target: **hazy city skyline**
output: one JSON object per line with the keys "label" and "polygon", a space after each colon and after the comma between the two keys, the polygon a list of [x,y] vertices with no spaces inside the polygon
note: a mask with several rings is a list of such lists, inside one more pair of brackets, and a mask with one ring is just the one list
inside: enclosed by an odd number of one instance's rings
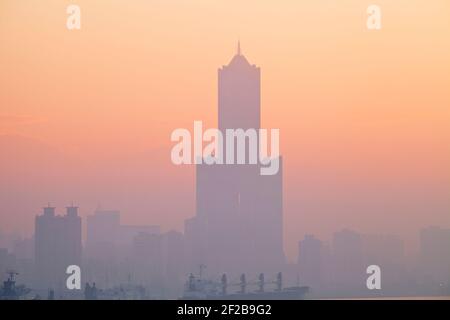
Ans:
{"label": "hazy city skyline", "polygon": [[[199,267],[198,277],[206,277],[214,290],[221,277],[222,292],[230,293],[240,278],[241,293],[263,291],[265,286],[276,284],[279,293],[284,285],[296,283],[298,288],[310,288],[310,297],[350,297],[420,295],[447,295],[450,290],[450,257],[447,253],[450,242],[450,229],[435,227],[422,228],[420,232],[420,250],[414,254],[405,254],[404,240],[393,234],[381,232],[366,234],[348,229],[334,230],[330,242],[307,233],[303,239],[297,234],[298,248],[296,262],[288,261],[284,253],[283,200],[283,156],[277,153],[280,170],[269,176],[260,175],[260,163],[240,165],[233,161],[231,165],[196,164],[195,189],[196,214],[185,221],[184,232],[162,232],[158,224],[124,224],[119,210],[103,209],[99,204],[93,214],[87,215],[83,233],[82,219],[74,202],[66,207],[66,214],[57,214],[56,208],[48,203],[35,218],[33,238],[4,239],[0,232],[0,269],[9,272],[13,270],[23,277],[18,283],[27,287],[35,298],[62,299],[127,299],[173,299],[185,296],[186,292],[195,292],[194,275]],[[235,129],[259,129],[261,121],[261,70],[244,56],[238,43],[237,51],[228,64],[218,70],[218,121],[220,130]],[[383,273],[383,291],[367,291],[366,281],[368,266],[376,266]],[[67,267],[74,265],[82,271],[81,281],[85,284],[85,290],[71,291],[66,285]],[[224,150],[224,156],[238,157],[239,142],[237,137],[233,148]],[[251,141],[245,139],[244,155],[249,158]],[[250,288],[257,285],[260,289]]]}
{"label": "hazy city skyline", "polygon": [[[199,270],[191,265],[188,239],[180,232],[161,232],[158,226],[132,226],[123,224],[120,218],[120,212],[115,210],[95,210],[84,223],[89,230],[81,249],[81,232],[76,207],[68,206],[64,215],[57,215],[54,207],[46,206],[36,220],[36,239],[15,238],[7,239],[0,233],[0,269],[17,271],[20,276],[18,283],[31,289],[32,296],[39,295],[44,298],[54,289],[55,298],[83,298],[83,290],[73,291],[65,289],[65,266],[77,262],[81,266],[83,283],[96,284],[102,298],[121,298],[132,297],[136,299],[161,298],[176,298],[182,296],[183,286],[189,272],[198,275]],[[342,297],[446,295],[450,292],[450,256],[447,251],[450,244],[450,228],[426,227],[415,233],[420,242],[420,251],[412,255],[405,253],[403,240],[396,235],[384,234],[366,234],[350,229],[335,230],[332,239],[322,239],[310,234],[298,241],[297,262],[278,267],[283,274],[283,283],[288,286],[297,283],[311,287],[310,297]],[[367,266],[375,264],[382,269],[382,288],[380,292],[368,291],[365,284]],[[221,273],[204,265],[203,276],[219,284]],[[273,272],[266,272],[268,291],[275,278]],[[231,272],[226,272],[231,283],[238,282],[238,277]],[[244,267],[250,280],[256,278],[257,271],[250,272]],[[249,282],[249,290],[256,290],[255,283]],[[230,293],[238,290],[231,285]],[[61,237],[62,233],[69,235]]]}
{"label": "hazy city skyline", "polygon": [[0,228],[3,233],[17,232],[28,237],[34,232],[34,217],[47,202],[60,209],[75,202],[84,221],[98,206],[121,211],[123,223],[133,225],[160,225],[162,230],[183,230],[183,221],[195,215],[195,168],[174,166],[170,161],[170,133],[175,128],[191,126],[194,120],[201,120],[209,127],[217,127],[217,69],[235,53],[237,39],[241,38],[242,52],[262,69],[262,127],[279,128],[282,136],[285,251],[290,261],[296,261],[298,240],[306,234],[313,234],[322,239],[331,239],[336,230],[348,228],[369,234],[394,234],[405,240],[405,252],[420,252],[417,230],[430,225],[450,227],[450,141],[448,84],[450,80],[449,5],[447,0],[420,2],[379,0],[383,10],[383,29],[379,32],[368,32],[365,25],[365,4],[354,0],[344,7],[336,0],[326,8],[319,2],[285,1],[282,5],[266,2],[199,1],[198,6],[183,6],[181,11],[161,0],[156,7],[149,3],[129,3],[126,7],[109,1],[78,1],[83,10],[83,28],[75,33],[65,28],[66,3],[50,1],[31,7],[20,1],[2,1],[0,61],[6,61],[0,74]]}

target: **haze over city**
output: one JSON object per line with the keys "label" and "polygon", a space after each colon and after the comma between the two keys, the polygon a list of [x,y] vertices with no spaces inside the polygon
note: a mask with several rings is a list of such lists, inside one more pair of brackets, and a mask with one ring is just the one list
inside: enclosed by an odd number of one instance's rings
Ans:
{"label": "haze over city", "polygon": [[183,230],[183,221],[195,215],[195,166],[174,166],[170,160],[170,134],[176,128],[191,128],[194,120],[202,120],[208,127],[217,127],[217,69],[228,63],[235,53],[237,40],[241,40],[243,54],[261,69],[261,119],[263,128],[279,128],[283,169],[283,207],[284,249],[290,261],[297,261],[298,241],[308,233],[330,241],[335,231],[348,228],[369,234],[395,234],[405,239],[407,252],[419,251],[419,230],[430,225],[450,228],[450,96],[448,88],[450,74],[449,3],[445,1],[378,1],[383,10],[383,29],[378,33],[368,32],[365,26],[365,3],[354,0],[342,4],[332,0],[327,7],[318,1],[306,4],[293,1],[270,2],[266,1],[199,1],[194,5],[161,1],[131,3],[124,6],[118,1],[77,1],[83,10],[81,31],[72,34],[65,27],[65,2],[46,1],[44,5],[27,6],[26,1],[3,1],[0,5],[0,205],[0,231],[4,234],[18,233],[29,238],[34,233],[34,218],[48,202],[61,209],[74,201],[83,219],[99,208],[120,210],[123,223],[138,225],[158,225],[164,230]]}

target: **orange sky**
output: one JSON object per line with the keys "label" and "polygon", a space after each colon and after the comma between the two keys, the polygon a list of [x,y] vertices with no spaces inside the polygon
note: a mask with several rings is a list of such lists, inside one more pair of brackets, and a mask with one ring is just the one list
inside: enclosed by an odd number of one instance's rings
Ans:
{"label": "orange sky", "polygon": [[[307,231],[328,239],[332,232],[346,226],[365,232],[397,233],[411,240],[420,227],[432,224],[450,227],[450,3],[446,0],[380,0],[376,2],[382,8],[382,31],[366,30],[366,8],[373,2],[363,0],[273,1],[201,0],[117,1],[107,0],[48,1],[2,0],[0,6],[0,145],[2,149],[0,163],[0,229],[31,233],[34,215],[48,200],[60,207],[73,200],[80,205],[82,215],[90,214],[99,203],[104,207],[122,209],[124,222],[161,224],[164,229],[182,228],[183,219],[194,215],[194,171],[192,167],[175,167],[170,162],[170,134],[176,127],[192,128],[193,120],[203,120],[208,127],[216,125],[217,93],[217,69],[231,60],[238,37],[248,60],[262,68],[262,122],[264,128],[281,128],[281,150],[284,157],[286,248],[291,257],[295,257],[296,243]],[[81,6],[81,30],[66,30],[66,6],[72,3]]]}

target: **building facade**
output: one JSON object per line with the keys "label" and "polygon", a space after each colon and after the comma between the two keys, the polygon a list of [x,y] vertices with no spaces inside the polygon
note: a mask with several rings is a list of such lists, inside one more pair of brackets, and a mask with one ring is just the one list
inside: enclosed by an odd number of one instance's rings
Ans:
{"label": "building facade", "polygon": [[[244,272],[278,272],[284,263],[282,221],[283,212],[282,197],[282,167],[280,158],[280,168],[277,174],[269,176],[260,174],[261,164],[248,164],[248,140],[246,140],[247,147],[246,164],[230,164],[218,165],[198,164],[196,168],[196,216],[185,223],[186,243],[190,246],[188,250],[191,272],[201,264],[206,265],[208,273],[213,274],[225,272],[232,275],[237,275]],[[218,126],[223,135],[227,129],[260,129],[261,99],[260,68],[249,63],[239,50],[229,64],[218,69]]]}
{"label": "building facade", "polygon": [[81,266],[82,244],[82,236],[81,219],[78,215],[78,208],[73,206],[67,207],[66,215],[56,215],[54,207],[47,206],[43,210],[43,214],[36,216],[35,223],[35,254],[36,288],[46,290],[50,289],[60,291],[65,289],[65,282],[67,277],[66,270],[69,265],[76,265]]}

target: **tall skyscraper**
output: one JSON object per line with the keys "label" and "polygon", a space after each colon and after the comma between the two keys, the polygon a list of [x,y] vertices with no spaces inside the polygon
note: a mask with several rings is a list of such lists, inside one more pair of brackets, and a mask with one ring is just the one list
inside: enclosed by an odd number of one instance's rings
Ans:
{"label": "tall skyscraper", "polygon": [[429,227],[421,230],[420,235],[420,252],[421,266],[423,275],[428,282],[435,285],[450,284],[450,229],[448,229],[437,227]]}
{"label": "tall skyscraper", "polygon": [[397,236],[385,234],[367,234],[362,236],[364,260],[364,266],[377,265],[382,269],[383,292],[395,294],[401,292],[400,290],[405,286],[407,277],[405,279],[406,273],[405,264],[404,245],[403,241]]}
{"label": "tall skyscraper", "polygon": [[151,293],[162,292],[163,268],[162,239],[161,235],[142,232],[135,236],[132,243],[132,263],[131,274],[134,281],[147,287]]}
{"label": "tall skyscraper", "polygon": [[[215,165],[201,164],[196,166],[196,216],[186,222],[186,241],[191,247],[189,253],[190,269],[205,263],[207,270],[213,274],[223,272],[234,274],[245,272],[277,272],[284,262],[282,224],[282,173],[280,160],[280,169],[276,175],[266,176],[260,174],[260,164],[237,164]],[[260,68],[250,64],[242,54],[238,44],[238,51],[227,66],[218,69],[218,127],[225,136],[225,129],[260,129]],[[249,137],[246,137],[246,163],[248,163]]]}
{"label": "tall skyscraper", "polygon": [[39,289],[47,289],[62,290],[65,288],[66,270],[69,265],[76,265],[81,266],[82,240],[81,219],[78,215],[78,208],[73,206],[67,207],[66,216],[55,215],[55,207],[48,206],[43,209],[43,215],[36,216],[35,225],[35,260],[37,276],[36,277],[37,282],[35,286]]}
{"label": "tall skyscraper", "polygon": [[366,273],[366,269],[363,262],[363,245],[362,236],[358,233],[347,229],[345,229],[334,233],[333,238],[332,250],[333,252],[333,281],[336,287],[337,293],[343,294],[354,294],[366,289],[365,283]]}
{"label": "tall skyscraper", "polygon": [[94,214],[87,217],[87,230],[86,253],[88,259],[94,258],[98,260],[111,260],[118,254],[122,254],[128,250],[129,250],[135,236],[141,233],[156,234],[160,234],[160,227],[155,225],[144,225],[140,226],[136,225],[122,225],[120,219],[120,211],[114,210],[99,210],[94,211]]}
{"label": "tall skyscraper", "polygon": [[320,285],[322,280],[323,256],[323,242],[311,235],[305,235],[304,239],[299,242],[299,247],[298,262],[300,274],[303,284],[316,288]]}
{"label": "tall skyscraper", "polygon": [[[96,210],[95,214],[87,216],[87,225],[86,223],[87,231],[85,257],[90,267],[91,260],[100,261],[102,264],[111,266],[116,259],[117,242],[120,226],[120,212],[113,210]],[[97,278],[96,282],[100,282]]]}
{"label": "tall skyscraper", "polygon": [[179,298],[183,293],[183,285],[185,281],[184,256],[184,237],[182,233],[177,231],[170,231],[162,235],[163,270],[164,274],[164,288],[168,298]]}
{"label": "tall skyscraper", "polygon": [[151,225],[138,226],[132,225],[121,225],[120,212],[116,210],[102,210],[98,209],[91,215],[87,216],[87,235],[84,273],[88,281],[95,281],[99,287],[109,287],[120,284],[134,277],[134,280],[143,279],[140,275],[133,273],[138,273],[134,267],[135,261],[132,256],[136,240],[141,240],[136,243],[142,243],[142,240],[146,240],[145,236],[137,237],[139,235],[147,235],[151,236],[160,234],[160,230],[159,226]]}

